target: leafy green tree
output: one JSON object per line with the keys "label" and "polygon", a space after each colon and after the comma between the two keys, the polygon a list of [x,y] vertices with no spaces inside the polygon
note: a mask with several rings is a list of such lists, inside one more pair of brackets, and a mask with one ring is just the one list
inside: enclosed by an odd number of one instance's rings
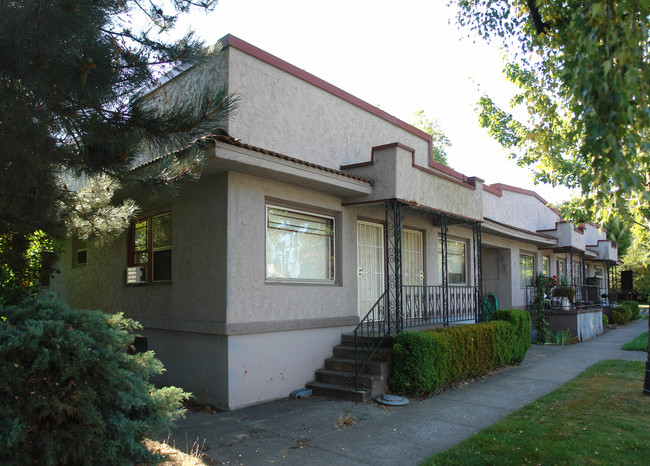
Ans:
{"label": "leafy green tree", "polygon": [[[27,297],[38,294],[40,282],[44,275],[48,274],[56,258],[54,243],[40,230],[25,238],[28,243],[24,251],[24,263],[18,264],[0,263],[0,305],[17,304]],[[7,235],[1,235],[0,240],[0,255],[10,243]]]}
{"label": "leafy green tree", "polygon": [[607,218],[614,210],[627,211],[644,227],[650,228],[649,189],[650,156],[648,134],[650,123],[650,71],[648,65],[650,2],[634,0],[455,0],[458,24],[487,40],[498,40],[506,51],[505,76],[521,90],[511,101],[512,108],[523,108],[528,119],[517,119],[511,109],[499,108],[489,96],[483,96],[479,103],[480,122],[512,155],[520,165],[533,166],[538,180],[578,188],[591,205],[595,205],[601,218]]}
{"label": "leafy green tree", "polygon": [[[235,101],[224,89],[198,89],[188,95],[184,105],[167,108],[151,106],[143,95],[161,76],[177,67],[206,62],[217,51],[194,39],[191,33],[177,41],[167,41],[159,34],[172,29],[178,15],[194,10],[212,10],[217,0],[26,0],[0,2],[0,192],[0,234],[3,244],[0,254],[0,263],[12,265],[13,274],[29,267],[26,251],[35,232],[43,232],[54,241],[74,231],[84,237],[96,237],[122,230],[138,207],[128,199],[116,203],[115,192],[129,193],[134,187],[158,189],[174,186],[197,173],[202,163],[201,152],[195,143],[199,136],[220,131]],[[150,165],[148,176],[135,178],[131,169],[139,161],[184,148],[161,163]]]}
{"label": "leafy green tree", "polygon": [[443,131],[437,119],[427,117],[424,110],[421,109],[414,112],[414,118],[411,122],[412,125],[428,134],[432,137],[432,143],[433,160],[446,166],[449,166],[447,158],[446,148],[450,147],[452,144],[450,140]]}

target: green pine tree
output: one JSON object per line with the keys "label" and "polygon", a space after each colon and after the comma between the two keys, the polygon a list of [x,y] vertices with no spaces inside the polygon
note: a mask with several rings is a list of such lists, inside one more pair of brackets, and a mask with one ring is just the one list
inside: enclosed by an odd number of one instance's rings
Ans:
{"label": "green pine tree", "polygon": [[[0,263],[8,264],[17,274],[27,266],[28,239],[36,231],[44,232],[51,239],[62,238],[72,230],[84,237],[96,237],[123,229],[138,208],[130,199],[115,203],[114,193],[137,185],[158,189],[175,186],[198,171],[202,162],[201,151],[192,145],[199,136],[220,131],[234,105],[234,99],[223,89],[197,89],[181,107],[165,110],[144,106],[143,90],[155,85],[162,76],[176,67],[201,63],[210,59],[217,51],[194,39],[191,33],[176,42],[162,39],[160,34],[172,29],[178,15],[194,10],[212,10],[217,0],[38,0],[6,1],[0,2],[0,188],[0,235],[4,244],[0,251]],[[134,178],[131,168],[145,155],[156,156],[184,148],[164,164],[153,165],[145,178]],[[73,180],[86,182],[90,187],[81,191]]]}

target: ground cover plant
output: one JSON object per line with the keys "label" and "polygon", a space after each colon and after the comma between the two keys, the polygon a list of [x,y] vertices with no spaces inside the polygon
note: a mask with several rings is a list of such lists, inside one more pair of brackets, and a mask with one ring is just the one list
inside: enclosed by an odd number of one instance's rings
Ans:
{"label": "ground cover plant", "polygon": [[647,464],[650,433],[650,397],[643,394],[644,363],[640,361],[602,361],[590,367],[577,377],[560,388],[515,412],[443,453],[430,457],[424,464],[428,465],[453,464]]}
{"label": "ground cover plant", "polygon": [[625,344],[623,347],[624,350],[637,351],[648,351],[648,331],[643,333],[633,340]]}

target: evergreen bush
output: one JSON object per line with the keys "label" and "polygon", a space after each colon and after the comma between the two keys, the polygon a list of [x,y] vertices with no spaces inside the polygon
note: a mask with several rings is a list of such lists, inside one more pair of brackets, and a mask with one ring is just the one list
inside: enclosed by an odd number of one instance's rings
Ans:
{"label": "evergreen bush", "polygon": [[603,328],[607,327],[609,323],[609,319],[607,315],[603,314],[602,316]]}
{"label": "evergreen bush", "polygon": [[637,319],[639,317],[640,313],[640,307],[638,301],[629,300],[627,301],[621,301],[620,304],[624,306],[625,306],[631,310],[631,320]]}
{"label": "evergreen bush", "polygon": [[393,372],[390,381],[391,388],[396,392],[421,396],[433,393],[447,384],[482,375],[500,366],[521,363],[530,344],[530,315],[524,310],[500,310],[495,312],[490,322],[447,328],[436,329],[424,332],[402,332],[396,338],[393,348],[394,355]]}
{"label": "evergreen bush", "polygon": [[620,305],[613,308],[611,312],[612,322],[619,325],[623,325],[630,321],[632,318],[633,311],[628,306],[624,305]]}
{"label": "evergreen bush", "polygon": [[76,311],[50,297],[27,298],[19,305],[0,308],[0,464],[121,464],[148,463],[158,459],[141,444],[145,434],[166,428],[174,418],[182,414],[181,402],[188,395],[176,387],[156,389],[147,381],[150,377],[163,371],[163,365],[149,352],[132,355],[126,354],[134,340],[133,330],[140,328],[137,323],[118,314],[112,315],[96,311]]}

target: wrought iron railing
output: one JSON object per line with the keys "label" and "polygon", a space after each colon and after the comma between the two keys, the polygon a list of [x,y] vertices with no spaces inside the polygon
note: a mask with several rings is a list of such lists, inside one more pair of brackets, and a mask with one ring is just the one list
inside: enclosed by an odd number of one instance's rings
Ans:
{"label": "wrought iron railing", "polygon": [[474,321],[478,319],[479,306],[477,299],[476,286],[451,286],[447,288],[448,309],[444,310],[443,297],[444,287],[440,286],[403,285],[403,328],[430,325],[448,325],[453,322]]}
{"label": "wrought iron railing", "polygon": [[376,302],[363,319],[362,319],[354,330],[356,383],[356,390],[359,390],[359,376],[367,366],[371,358],[381,346],[391,332],[390,314],[388,304],[389,294],[387,289]]}
{"label": "wrought iron railing", "polygon": [[451,286],[447,288],[447,310],[444,305],[444,286],[426,286],[410,285],[401,287],[401,313],[391,313],[390,309],[396,308],[395,303],[390,303],[393,295],[387,289],[354,329],[356,386],[359,391],[359,375],[364,371],[371,359],[387,338],[402,331],[406,328],[431,325],[431,326],[442,325],[447,326],[451,323],[462,322],[475,322],[479,317],[480,303],[477,302],[477,292],[475,286]]}
{"label": "wrought iron railing", "polygon": [[[571,309],[597,307],[608,305],[616,300],[615,296],[616,294],[615,290],[610,290],[593,285],[558,285],[568,287],[573,289],[572,296],[569,300],[569,306]],[[559,296],[554,296],[557,287],[553,287],[545,297],[545,303],[547,307],[554,310],[562,308],[562,298]],[[525,301],[527,309],[531,309],[537,293],[535,286],[527,286]]]}

